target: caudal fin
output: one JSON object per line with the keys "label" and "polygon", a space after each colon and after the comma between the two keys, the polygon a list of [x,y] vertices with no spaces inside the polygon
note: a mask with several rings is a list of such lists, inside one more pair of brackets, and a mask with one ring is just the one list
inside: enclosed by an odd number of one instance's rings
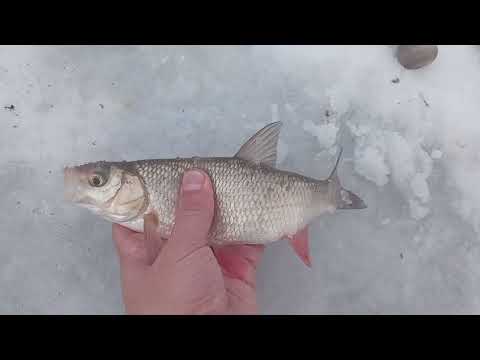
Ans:
{"label": "caudal fin", "polygon": [[328,177],[334,198],[336,209],[363,209],[368,207],[363,200],[355,194],[350,191],[343,188],[340,182],[337,172],[338,166],[344,149],[340,146],[340,151],[335,165],[329,177]]}
{"label": "caudal fin", "polygon": [[355,194],[343,188],[340,188],[339,193],[336,198],[336,208],[339,209],[362,209],[367,208],[367,206],[364,201]]}

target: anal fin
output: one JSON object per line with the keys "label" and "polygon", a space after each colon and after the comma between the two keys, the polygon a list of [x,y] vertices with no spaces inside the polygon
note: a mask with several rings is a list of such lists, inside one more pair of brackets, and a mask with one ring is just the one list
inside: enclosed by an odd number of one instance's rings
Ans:
{"label": "anal fin", "polygon": [[311,268],[311,263],[309,249],[308,231],[308,227],[305,227],[294,235],[292,236],[288,236],[289,242],[295,252],[305,265]]}

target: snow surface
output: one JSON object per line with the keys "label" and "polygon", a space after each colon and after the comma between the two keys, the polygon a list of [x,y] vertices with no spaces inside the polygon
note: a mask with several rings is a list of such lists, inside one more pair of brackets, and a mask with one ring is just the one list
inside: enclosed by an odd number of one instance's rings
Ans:
{"label": "snow surface", "polygon": [[268,122],[280,120],[284,122],[279,148],[279,167],[317,177],[326,177],[333,167],[339,144],[345,149],[338,173],[345,187],[359,195],[369,205],[365,211],[346,211],[319,219],[310,226],[312,270],[305,267],[284,241],[269,246],[259,270],[258,294],[262,313],[371,313],[480,313],[480,118],[480,49],[476,46],[439,46],[439,56],[433,64],[420,70],[405,70],[396,62],[393,46],[4,46],[0,48],[0,222],[2,250],[0,254],[0,313],[123,313],[117,260],[112,241],[110,224],[81,209],[63,203],[62,166],[100,160],[123,160],[183,156],[223,156],[235,153],[243,141]]}

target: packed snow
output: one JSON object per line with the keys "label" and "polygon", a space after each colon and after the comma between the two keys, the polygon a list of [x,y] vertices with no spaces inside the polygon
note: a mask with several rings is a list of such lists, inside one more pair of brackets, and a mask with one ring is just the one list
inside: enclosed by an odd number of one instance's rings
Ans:
{"label": "packed snow", "polygon": [[116,253],[111,240],[111,224],[63,202],[63,166],[99,160],[130,160],[184,156],[226,156],[234,154],[248,137],[272,120],[284,122],[278,149],[278,167],[319,178],[329,175],[341,146],[344,150],[338,173],[344,186],[360,196],[368,204],[368,209],[346,211],[318,219],[310,227],[312,270],[305,267],[284,241],[269,246],[259,269],[258,295],[262,313],[480,313],[480,165],[480,101],[480,46],[438,46],[438,56],[432,64],[417,70],[407,70],[396,61],[394,46],[0,46],[0,178],[2,246],[0,264],[0,313],[123,313]]}

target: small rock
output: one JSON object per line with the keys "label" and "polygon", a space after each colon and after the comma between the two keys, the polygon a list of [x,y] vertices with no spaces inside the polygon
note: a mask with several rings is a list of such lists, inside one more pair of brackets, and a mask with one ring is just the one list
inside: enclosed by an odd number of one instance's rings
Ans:
{"label": "small rock", "polygon": [[53,172],[50,170],[47,172],[50,174]]}
{"label": "small rock", "polygon": [[22,202],[18,201],[17,200],[16,205],[20,205],[21,203]]}
{"label": "small rock", "polygon": [[391,82],[395,84],[398,84],[400,81],[401,80],[397,77],[391,80]]}
{"label": "small rock", "polygon": [[96,146],[96,141],[94,141],[90,144],[92,144],[92,146]]}
{"label": "small rock", "polygon": [[430,64],[437,58],[438,54],[438,47],[435,45],[400,45],[397,49],[397,59],[401,65],[407,69],[418,69],[426,66]]}
{"label": "small rock", "polygon": [[328,117],[331,115],[330,111],[328,110],[325,111],[325,116]]}
{"label": "small rock", "polygon": [[13,125],[12,127],[14,128],[18,128],[18,125]]}
{"label": "small rock", "polygon": [[103,109],[104,109],[104,105],[103,104],[99,104],[100,108]]}
{"label": "small rock", "polygon": [[4,109],[11,111],[14,111],[15,109],[15,107],[12,103],[11,105],[5,106],[4,105]]}
{"label": "small rock", "polygon": [[404,257],[403,253],[400,253],[400,257],[403,261]]}

